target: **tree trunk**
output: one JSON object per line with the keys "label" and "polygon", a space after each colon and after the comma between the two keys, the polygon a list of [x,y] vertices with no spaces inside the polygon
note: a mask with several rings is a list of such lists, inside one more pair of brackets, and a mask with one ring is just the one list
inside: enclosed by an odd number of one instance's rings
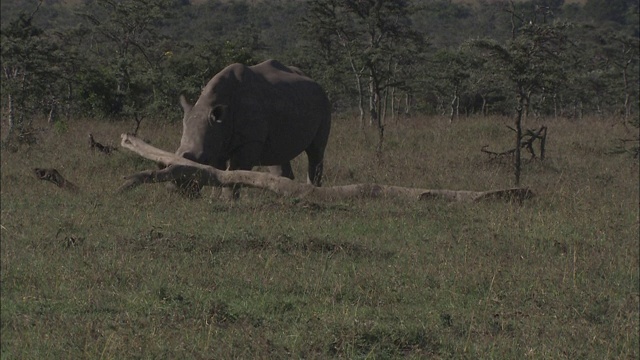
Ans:
{"label": "tree trunk", "polygon": [[386,88],[384,90],[384,99],[381,104],[381,117],[383,124],[386,118],[388,105],[389,95],[389,90],[390,89]]}
{"label": "tree trunk", "polygon": [[364,96],[362,87],[361,72],[357,71],[354,64],[353,59],[349,57],[350,64],[356,78],[356,82],[358,94],[358,103],[360,118],[360,125],[363,130],[365,125],[364,116],[365,116],[363,100]]}
{"label": "tree trunk", "polygon": [[370,114],[369,125],[372,126],[373,124],[378,122],[379,114],[377,107],[377,104],[379,100],[377,90],[372,77],[370,77],[369,82],[369,110]]}
{"label": "tree trunk", "polygon": [[8,96],[8,103],[7,103],[9,115],[8,114],[8,119],[9,127],[7,133],[7,135],[4,140],[6,141],[10,139],[15,129],[15,113],[13,101],[13,97],[11,93],[9,93]]}
{"label": "tree trunk", "polygon": [[438,104],[436,110],[436,112],[439,108],[441,116],[444,116],[446,113],[446,108],[444,105],[445,100],[444,97],[438,97]]}
{"label": "tree trunk", "polygon": [[395,93],[396,88],[394,87],[393,86],[390,90],[390,96],[391,118],[393,120],[397,123],[397,115],[396,113],[397,109]]}
{"label": "tree trunk", "polygon": [[623,67],[623,72],[622,70],[623,78],[623,83],[625,92],[624,105],[624,118],[625,120],[629,118],[631,110],[631,106],[630,99],[631,97],[629,89],[628,78],[627,71],[632,59],[628,60]]}
{"label": "tree trunk", "polygon": [[411,103],[411,99],[409,93],[410,92],[406,92],[405,97],[405,111],[404,109],[405,116],[409,116],[411,107],[410,108]]}
{"label": "tree trunk", "polygon": [[544,126],[541,132],[540,145],[540,160],[543,161],[544,161],[545,157],[545,148],[546,144],[547,128],[545,127]]}
{"label": "tree trunk", "polygon": [[521,148],[522,126],[522,120],[523,108],[524,96],[523,92],[520,92],[517,109],[517,114],[515,122],[516,136],[516,145],[514,155],[514,164],[515,182],[515,186],[519,186],[520,182],[521,170]]}
{"label": "tree trunk", "polygon": [[377,122],[378,138],[378,144],[376,150],[376,152],[379,158],[382,154],[384,137],[384,124],[383,124],[381,119],[379,117]]}
{"label": "tree trunk", "polygon": [[488,110],[487,107],[487,103],[486,96],[482,94],[480,94],[482,100],[481,111],[483,117],[486,117],[487,115]]}
{"label": "tree trunk", "polygon": [[67,94],[66,101],[65,112],[64,116],[67,121],[70,119],[72,111],[72,105],[73,95],[71,82],[67,82]]}
{"label": "tree trunk", "polygon": [[523,99],[522,103],[524,106],[524,112],[523,117],[526,121],[527,120],[529,116],[530,108],[531,97],[532,91],[530,90],[528,91],[527,91]]}
{"label": "tree trunk", "polygon": [[511,23],[511,32],[512,40],[515,40],[516,36],[516,29],[515,16],[516,18],[515,11],[515,6],[513,0],[510,0],[510,7],[509,11],[511,15],[511,19],[510,17]]}
{"label": "tree trunk", "polygon": [[382,154],[383,143],[384,135],[384,126],[382,116],[380,116],[382,109],[382,104],[380,100],[380,96],[379,89],[378,91],[375,86],[373,87],[375,90],[373,96],[372,94],[373,102],[371,109],[371,120],[375,123],[378,133],[378,142],[376,148],[376,154],[379,158]]}
{"label": "tree trunk", "polygon": [[458,86],[454,86],[454,91],[453,98],[450,105],[450,123],[452,123],[455,114],[456,120],[459,116],[459,103]]}
{"label": "tree trunk", "polygon": [[48,125],[52,126],[54,124],[56,113],[55,115],[56,106],[55,102],[51,104],[51,107],[49,112],[47,121]]}

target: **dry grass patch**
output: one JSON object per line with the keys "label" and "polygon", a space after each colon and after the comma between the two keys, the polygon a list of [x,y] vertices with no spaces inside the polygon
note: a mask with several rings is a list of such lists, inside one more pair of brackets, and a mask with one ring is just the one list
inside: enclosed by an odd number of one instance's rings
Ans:
{"label": "dry grass patch", "polygon": [[[5,358],[129,358],[133,357],[186,358],[325,358],[329,357],[422,358],[638,358],[639,261],[638,162],[629,155],[609,153],[629,130],[613,120],[587,119],[581,121],[545,120],[549,130],[546,161],[524,162],[523,185],[532,188],[539,196],[521,205],[505,203],[453,204],[441,201],[407,203],[395,200],[356,200],[333,203],[314,203],[278,197],[260,190],[244,190],[238,203],[217,202],[206,189],[201,199],[191,200],[167,192],[162,185],[144,185],[121,197],[113,194],[124,176],[155,165],[121,149],[109,156],[89,150],[88,132],[105,144],[117,144],[120,133],[130,130],[131,123],[109,123],[90,120],[67,123],[66,129],[42,131],[35,144],[1,148],[1,352]],[[383,158],[375,158],[376,135],[373,129],[360,130],[355,119],[337,118],[327,152],[325,185],[371,182],[415,187],[483,190],[512,186],[512,170],[509,164],[491,161],[480,150],[485,144],[497,150],[511,147],[510,118],[471,118],[449,124],[445,118],[404,119],[387,125]],[[139,133],[157,147],[172,151],[179,144],[180,125],[148,122]],[[83,190],[75,196],[34,178],[33,167],[55,168]],[[298,181],[304,181],[305,157],[294,161]],[[532,121],[528,128],[542,125]]]}

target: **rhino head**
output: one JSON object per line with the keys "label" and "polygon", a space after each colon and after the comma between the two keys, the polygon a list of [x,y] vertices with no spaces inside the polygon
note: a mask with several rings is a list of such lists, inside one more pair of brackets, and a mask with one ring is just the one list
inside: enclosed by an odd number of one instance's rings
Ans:
{"label": "rhino head", "polygon": [[[180,145],[176,152],[177,155],[199,163],[225,169],[227,158],[225,149],[231,138],[232,124],[227,105],[218,104],[214,101],[204,101],[200,100],[193,105],[188,102],[185,97],[181,95],[180,102],[184,112],[183,123],[183,130]],[[178,188],[189,193],[198,193],[202,186],[191,181],[177,181]]]}

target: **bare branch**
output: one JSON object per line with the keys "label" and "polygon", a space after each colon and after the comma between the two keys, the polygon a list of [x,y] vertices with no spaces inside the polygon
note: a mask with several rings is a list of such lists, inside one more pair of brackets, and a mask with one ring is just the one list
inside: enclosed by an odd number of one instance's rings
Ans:
{"label": "bare branch", "polygon": [[34,168],[34,173],[38,179],[51,182],[57,186],[71,192],[72,193],[76,194],[80,192],[78,187],[74,184],[66,179],[55,169]]}

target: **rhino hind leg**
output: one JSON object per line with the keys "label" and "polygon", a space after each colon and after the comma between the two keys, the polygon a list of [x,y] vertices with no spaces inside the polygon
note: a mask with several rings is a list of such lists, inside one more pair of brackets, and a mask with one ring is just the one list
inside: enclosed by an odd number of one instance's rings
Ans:
{"label": "rhino hind leg", "polygon": [[311,184],[317,187],[320,187],[322,182],[323,168],[324,147],[317,149],[319,148],[310,147],[306,152],[308,159],[308,172],[307,183]]}
{"label": "rhino hind leg", "polygon": [[311,184],[317,187],[320,187],[322,183],[324,154],[326,146],[328,141],[330,125],[328,121],[318,130],[316,137],[305,151],[308,159],[308,172],[307,183]]}
{"label": "rhino hind leg", "polygon": [[316,162],[309,161],[307,183],[311,184],[319,188],[322,184],[323,166],[323,161]]}
{"label": "rhino hind leg", "polygon": [[322,183],[323,171],[323,165],[325,149],[328,143],[331,125],[331,116],[329,112],[325,113],[313,140],[305,150],[308,160],[308,172],[307,183],[315,186],[320,187]]}

